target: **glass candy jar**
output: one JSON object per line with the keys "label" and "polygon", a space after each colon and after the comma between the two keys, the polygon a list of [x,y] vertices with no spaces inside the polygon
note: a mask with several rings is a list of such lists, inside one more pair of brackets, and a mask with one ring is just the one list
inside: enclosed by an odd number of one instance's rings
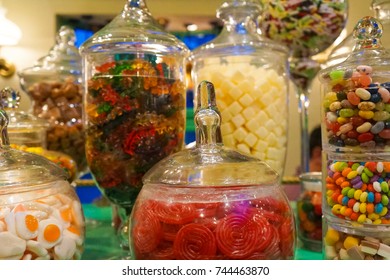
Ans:
{"label": "glass candy jar", "polygon": [[217,17],[224,22],[224,26],[219,36],[208,43],[194,50],[191,57],[193,84],[197,85],[203,80],[208,80],[214,84],[222,117],[221,129],[224,145],[264,160],[282,176],[286,154],[288,103],[288,49],[258,35],[256,21],[261,13],[261,7],[259,1],[249,0],[241,1],[233,0],[224,2],[217,11]]}
{"label": "glass candy jar", "polygon": [[280,187],[278,174],[264,162],[258,159],[223,146],[220,131],[221,117],[216,105],[214,88],[211,83],[204,81],[198,87],[197,105],[194,119],[196,126],[196,146],[171,155],[156,164],[144,177],[144,184],[133,209],[129,224],[129,242],[132,256],[136,259],[294,259],[295,236],[294,216],[286,196]]}
{"label": "glass candy jar", "polygon": [[86,153],[89,168],[100,190],[113,203],[120,206],[129,215],[142,184],[141,178],[147,170],[164,157],[183,148],[186,113],[185,60],[189,53],[187,47],[173,35],[162,30],[152,17],[143,0],[128,0],[120,14],[83,44],[80,49],[84,70],[84,104],[86,136]]}
{"label": "glass candy jar", "polygon": [[0,259],[15,260],[52,260],[56,259],[67,260],[80,259],[84,248],[85,232],[84,216],[80,202],[73,187],[68,183],[66,173],[54,163],[41,156],[10,148],[7,131],[8,117],[3,109],[0,109],[0,128],[1,132],[0,153],[1,164],[0,169]]}
{"label": "glass candy jar", "polygon": [[75,46],[75,35],[74,30],[66,26],[62,26],[58,32],[56,38],[56,44],[52,47],[47,55],[39,59],[34,66],[22,70],[19,74],[21,86],[26,93],[32,98],[32,113],[36,116],[48,120],[50,125],[47,131],[47,149],[61,152],[70,156],[76,161],[78,170],[83,173],[86,167],[85,148],[82,120],[82,112],[81,59],[78,50]]}
{"label": "glass candy jar", "polygon": [[303,191],[297,201],[297,235],[302,244],[302,247],[313,251],[321,252],[322,248],[321,239],[322,241],[322,172],[311,172],[307,173],[300,174],[300,180]]}
{"label": "glass candy jar", "polygon": [[43,156],[56,163],[68,173],[68,181],[73,182],[76,178],[78,173],[76,163],[73,158],[68,155],[58,151],[47,150],[46,140],[47,130],[50,126],[49,122],[46,120],[35,116],[26,112],[18,110],[20,100],[20,96],[19,92],[12,89],[13,88],[6,87],[0,91],[2,105],[6,111],[9,118],[9,123],[7,129],[9,138],[11,143],[11,147],[17,149]]}
{"label": "glass candy jar", "polygon": [[354,50],[344,62],[327,68],[321,71],[319,76],[322,83],[322,99],[323,139],[323,150],[353,153],[388,153],[390,134],[390,108],[388,103],[390,99],[390,78],[389,71],[390,53],[384,49],[381,43],[382,27],[379,21],[372,17],[364,17],[357,24],[354,30],[354,36],[356,43]]}

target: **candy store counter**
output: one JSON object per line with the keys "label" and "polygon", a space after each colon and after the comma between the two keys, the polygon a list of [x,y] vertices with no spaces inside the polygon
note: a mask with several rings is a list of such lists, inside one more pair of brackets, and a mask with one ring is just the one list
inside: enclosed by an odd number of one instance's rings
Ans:
{"label": "candy store counter", "polygon": [[[114,230],[111,226],[111,207],[106,205],[100,206],[94,203],[84,203],[83,208],[86,220],[86,238],[85,249],[81,259],[88,260],[99,260],[118,259],[122,252],[115,234]],[[295,259],[300,260],[322,260],[322,254],[320,253],[310,251],[299,248],[299,244],[298,244],[295,255]],[[292,205],[295,206],[293,201]]]}

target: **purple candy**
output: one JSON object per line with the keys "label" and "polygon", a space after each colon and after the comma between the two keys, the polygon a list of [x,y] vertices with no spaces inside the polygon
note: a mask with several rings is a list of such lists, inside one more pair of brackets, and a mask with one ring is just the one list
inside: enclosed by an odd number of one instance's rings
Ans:
{"label": "purple candy", "polygon": [[351,184],[353,184],[353,185],[359,182],[363,182],[362,181],[360,176],[357,176],[351,180]]}
{"label": "purple candy", "polygon": [[353,188],[356,189],[360,189],[362,187],[363,183],[361,180],[360,182],[358,182],[355,184],[353,184]]}
{"label": "purple candy", "polygon": [[328,172],[328,176],[333,177],[334,173],[333,171],[329,169]]}
{"label": "purple candy", "polygon": [[372,183],[376,182],[380,177],[376,174],[370,179],[370,181],[368,182]]}

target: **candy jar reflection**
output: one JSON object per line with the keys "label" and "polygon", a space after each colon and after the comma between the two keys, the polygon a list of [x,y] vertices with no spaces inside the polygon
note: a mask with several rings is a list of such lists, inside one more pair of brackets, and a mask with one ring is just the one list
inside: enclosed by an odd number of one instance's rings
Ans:
{"label": "candy jar reflection", "polygon": [[221,118],[216,104],[214,88],[211,83],[204,81],[198,86],[196,111],[194,121],[196,125],[196,146],[171,155],[159,162],[145,174],[143,187],[138,197],[129,222],[129,240],[132,257],[136,259],[185,259],[189,260],[204,259],[294,259],[295,233],[294,217],[286,196],[280,187],[278,175],[263,161],[223,146],[220,130]]}

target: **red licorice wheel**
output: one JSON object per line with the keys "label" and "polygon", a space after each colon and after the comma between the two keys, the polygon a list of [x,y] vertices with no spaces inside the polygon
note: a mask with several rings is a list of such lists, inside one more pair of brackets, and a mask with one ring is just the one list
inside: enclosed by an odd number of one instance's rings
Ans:
{"label": "red licorice wheel", "polygon": [[232,213],[219,221],[215,231],[217,243],[217,245],[220,251],[229,257],[235,259],[244,259],[249,256],[258,249],[259,244],[261,244],[263,240],[259,239],[262,233],[262,230],[258,223],[254,221],[250,215],[244,214]]}
{"label": "red licorice wheel", "polygon": [[275,231],[272,225],[268,222],[266,218],[260,214],[255,214],[252,219],[253,219],[261,229],[261,232],[259,236],[258,235],[258,240],[259,242],[257,246],[256,251],[262,252],[263,251],[269,246],[271,245],[270,242],[272,239]]}
{"label": "red licorice wheel", "polygon": [[269,243],[269,245],[263,253],[266,255],[266,259],[270,260],[274,260],[283,259],[282,257],[282,253],[280,247],[280,240],[278,230],[277,230],[274,228],[271,229],[272,233],[272,238]]}
{"label": "red licorice wheel", "polygon": [[153,210],[158,217],[161,222],[169,224],[186,224],[192,222],[197,216],[197,212],[193,205],[186,203],[159,203],[155,205]]}
{"label": "red licorice wheel", "polygon": [[181,229],[182,225],[172,224],[167,224],[163,223],[162,225],[163,237],[165,240],[172,241],[176,238],[176,235],[180,229]]}
{"label": "red licorice wheel", "polygon": [[183,226],[177,234],[173,245],[173,249],[176,259],[198,260],[203,259],[212,259],[215,257],[217,249],[215,238],[213,232],[208,228],[206,226],[194,223],[192,223]]}
{"label": "red licorice wheel", "polygon": [[136,254],[143,254],[152,252],[158,245],[162,237],[162,228],[160,222],[157,217],[151,212],[147,212],[145,211],[142,216],[143,217],[134,221],[135,224],[132,230],[132,241],[133,239]]}
{"label": "red licorice wheel", "polygon": [[148,259],[155,260],[172,260],[175,258],[173,250],[173,243],[171,242],[161,242],[158,246],[154,251],[150,253]]}
{"label": "red licorice wheel", "polygon": [[284,258],[292,257],[294,254],[294,241],[295,237],[294,224],[292,220],[292,218],[286,218],[282,224],[279,228],[280,246],[281,252]]}

